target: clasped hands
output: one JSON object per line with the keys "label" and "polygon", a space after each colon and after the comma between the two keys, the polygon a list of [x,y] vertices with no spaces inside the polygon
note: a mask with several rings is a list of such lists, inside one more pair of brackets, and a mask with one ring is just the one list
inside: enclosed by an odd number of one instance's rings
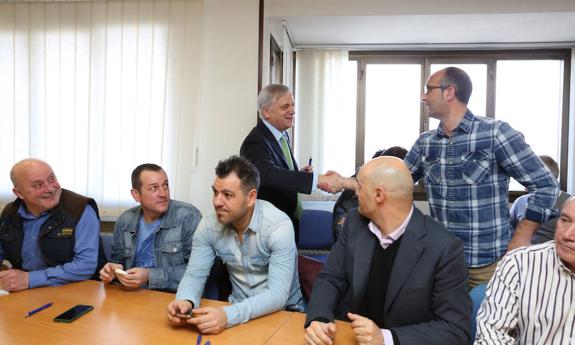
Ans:
{"label": "clasped hands", "polygon": [[171,323],[175,325],[192,324],[196,326],[201,333],[206,334],[219,334],[227,327],[227,316],[223,308],[219,307],[202,307],[193,309],[193,306],[191,302],[186,300],[174,300],[167,306],[167,316]]}
{"label": "clasped hands", "polygon": [[343,190],[345,186],[345,179],[338,173],[334,171],[330,170],[323,175],[319,175],[317,187],[322,190],[326,192],[334,194],[339,192]]}
{"label": "clasped hands", "polygon": [[123,270],[123,265],[109,262],[105,264],[103,268],[99,271],[101,282],[108,283],[117,278],[120,283],[126,287],[130,289],[136,289],[143,285],[147,283],[149,279],[149,270],[145,268],[135,267],[130,269],[125,272],[128,274],[116,274],[115,270],[118,269]]}

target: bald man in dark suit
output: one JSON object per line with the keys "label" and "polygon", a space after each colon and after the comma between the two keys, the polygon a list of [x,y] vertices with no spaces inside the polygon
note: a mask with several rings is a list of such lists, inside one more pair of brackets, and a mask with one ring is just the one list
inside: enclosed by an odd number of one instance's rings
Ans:
{"label": "bald man in dark suit", "polygon": [[413,206],[413,181],[406,165],[400,159],[393,157],[379,157],[365,164],[357,175],[359,208],[349,211],[341,236],[332,249],[326,265],[316,278],[307,312],[305,344],[331,344],[337,331],[333,319],[350,320],[358,344],[394,344],[409,345],[432,344],[468,344],[471,304],[467,286],[468,277],[462,242],[447,231],[443,225],[424,215]]}

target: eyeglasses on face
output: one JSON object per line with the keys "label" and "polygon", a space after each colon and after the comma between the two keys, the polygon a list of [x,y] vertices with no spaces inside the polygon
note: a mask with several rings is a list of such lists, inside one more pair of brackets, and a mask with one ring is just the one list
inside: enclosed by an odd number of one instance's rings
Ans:
{"label": "eyeglasses on face", "polygon": [[441,89],[441,91],[442,91],[450,87],[450,85],[446,86],[434,85],[430,85],[426,84],[425,86],[426,90],[426,93],[429,93],[431,90],[436,89]]}

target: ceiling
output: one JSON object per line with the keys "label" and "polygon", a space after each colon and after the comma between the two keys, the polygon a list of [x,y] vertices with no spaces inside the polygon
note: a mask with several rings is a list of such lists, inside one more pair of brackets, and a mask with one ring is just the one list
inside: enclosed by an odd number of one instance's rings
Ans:
{"label": "ceiling", "polygon": [[[489,8],[465,8],[467,13],[460,13],[444,2],[445,10],[428,8],[417,11],[410,7],[403,8],[399,3],[388,3],[396,0],[384,0],[377,3],[364,0],[355,0],[361,5],[339,10],[332,8],[338,5],[348,5],[345,1],[312,0],[307,4],[299,4],[302,8],[297,10],[298,0],[287,1],[281,0],[271,0],[271,9],[266,8],[266,20],[287,27],[291,41],[295,48],[317,47],[348,47],[356,49],[371,49],[379,47],[403,49],[417,47],[435,49],[443,47],[449,48],[458,47],[575,47],[575,10],[572,5],[575,1],[566,6],[559,0],[547,0],[549,8],[536,7],[521,8],[532,12],[514,13],[510,1],[501,0],[504,5],[499,13],[496,5]],[[569,9],[565,11],[556,11],[561,5]],[[380,5],[388,1],[387,7]],[[408,3],[415,0],[403,0]]]}

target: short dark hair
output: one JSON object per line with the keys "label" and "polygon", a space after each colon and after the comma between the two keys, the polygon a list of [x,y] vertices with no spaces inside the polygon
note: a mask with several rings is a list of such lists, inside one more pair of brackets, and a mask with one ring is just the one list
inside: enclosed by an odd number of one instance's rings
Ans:
{"label": "short dark hair", "polygon": [[377,151],[373,154],[372,159],[382,156],[383,154],[386,150],[385,149],[381,149]]}
{"label": "short dark hair", "polygon": [[559,177],[559,167],[557,162],[551,157],[547,155],[540,155],[539,157],[552,173],[556,179]]}
{"label": "short dark hair", "polygon": [[381,154],[381,156],[391,156],[396,157],[400,159],[404,159],[408,152],[405,148],[398,146],[394,146],[384,150]]}
{"label": "short dark hair", "polygon": [[472,83],[470,78],[468,74],[463,70],[459,68],[455,67],[447,67],[444,71],[445,73],[440,83],[441,86],[454,86],[456,98],[461,102],[466,105],[468,104],[472,91]]}
{"label": "short dark hair", "polygon": [[[387,149],[381,149],[377,151],[373,154],[372,159],[383,156],[391,156],[396,157],[400,159],[404,159],[408,152],[405,148],[398,146],[393,146]],[[356,176],[360,168],[357,168],[355,173],[352,177]]]}
{"label": "short dark hair", "polygon": [[258,190],[260,182],[260,176],[258,170],[251,162],[244,158],[234,155],[227,159],[219,161],[215,169],[215,172],[218,178],[226,178],[233,171],[240,180],[242,189],[246,195],[250,190],[254,189]]}
{"label": "short dark hair", "polygon": [[151,163],[146,163],[138,166],[134,169],[131,175],[131,179],[132,187],[133,188],[139,191],[142,185],[141,181],[140,176],[143,171],[164,171],[161,167],[155,164]]}

